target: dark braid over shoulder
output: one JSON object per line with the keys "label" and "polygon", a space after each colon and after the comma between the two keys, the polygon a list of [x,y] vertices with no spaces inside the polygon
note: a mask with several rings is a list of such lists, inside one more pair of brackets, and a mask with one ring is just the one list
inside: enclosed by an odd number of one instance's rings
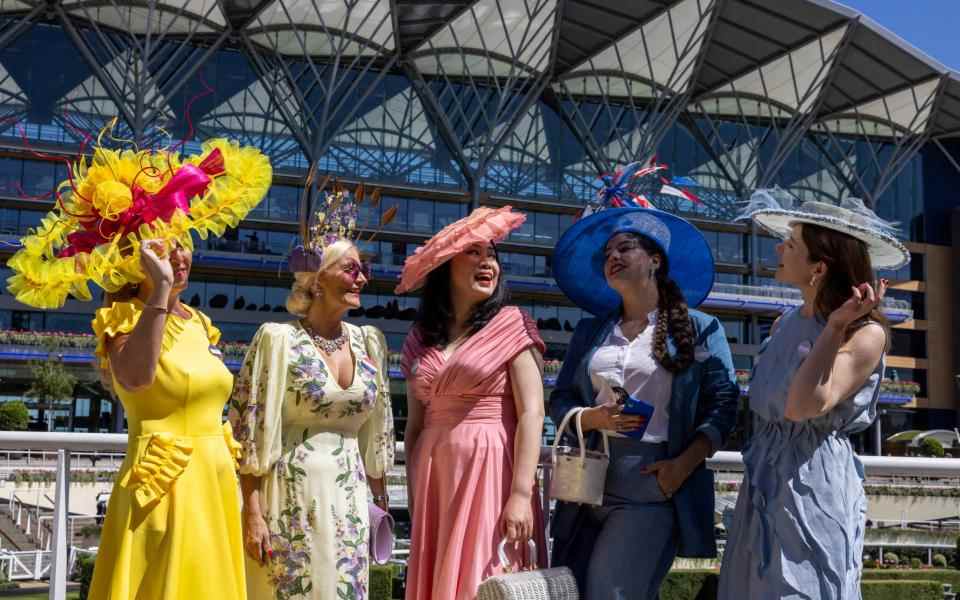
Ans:
{"label": "dark braid over shoulder", "polygon": [[[688,311],[688,305],[679,286],[671,279],[658,277],[659,304],[656,328],[654,334],[653,356],[670,373],[678,373],[688,368],[694,359],[694,331]],[[667,348],[667,334],[673,337],[677,353],[671,357]]]}

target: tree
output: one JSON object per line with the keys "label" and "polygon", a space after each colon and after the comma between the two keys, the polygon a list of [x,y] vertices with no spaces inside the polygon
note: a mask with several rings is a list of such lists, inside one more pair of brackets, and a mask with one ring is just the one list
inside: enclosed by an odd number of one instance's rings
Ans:
{"label": "tree", "polygon": [[26,406],[21,400],[15,400],[0,404],[0,430],[9,431],[25,430],[29,422],[29,414]]}
{"label": "tree", "polygon": [[44,362],[31,362],[32,380],[31,386],[26,393],[27,397],[36,399],[39,411],[39,417],[42,423],[44,416],[44,410],[52,408],[57,404],[73,398],[77,378],[68,371],[64,365],[62,359],[51,354],[50,358]]}

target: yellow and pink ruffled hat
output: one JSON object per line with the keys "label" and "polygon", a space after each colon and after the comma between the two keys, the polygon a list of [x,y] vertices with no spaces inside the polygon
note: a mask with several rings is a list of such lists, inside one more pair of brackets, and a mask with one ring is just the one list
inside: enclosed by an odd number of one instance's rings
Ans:
{"label": "yellow and pink ruffled hat", "polygon": [[429,273],[469,247],[473,244],[496,242],[501,241],[526,221],[526,215],[512,211],[511,205],[498,208],[481,207],[474,210],[470,215],[448,225],[432,237],[422,246],[418,247],[413,255],[407,257],[395,293],[400,294],[416,290],[423,286]]}

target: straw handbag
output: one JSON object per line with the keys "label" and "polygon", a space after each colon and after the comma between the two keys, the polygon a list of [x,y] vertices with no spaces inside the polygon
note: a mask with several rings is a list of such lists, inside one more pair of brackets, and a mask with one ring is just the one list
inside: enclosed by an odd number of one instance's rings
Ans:
{"label": "straw handbag", "polygon": [[[497,575],[487,579],[479,586],[476,600],[580,600],[575,579],[571,570],[566,567],[553,568],[522,571]],[[510,564],[505,552],[506,538],[498,546],[499,561],[504,569],[510,569]],[[534,540],[527,540],[530,551],[530,564],[537,565],[537,548]]]}
{"label": "straw handbag", "polygon": [[[582,427],[582,416],[583,408],[573,408],[566,414],[557,432],[552,451],[553,473],[549,492],[551,498],[563,501],[595,505],[602,505],[606,477],[609,461],[609,444],[606,434],[601,432],[603,443],[603,453],[586,450]],[[559,445],[564,432],[572,417],[575,417],[575,425],[579,448]]]}

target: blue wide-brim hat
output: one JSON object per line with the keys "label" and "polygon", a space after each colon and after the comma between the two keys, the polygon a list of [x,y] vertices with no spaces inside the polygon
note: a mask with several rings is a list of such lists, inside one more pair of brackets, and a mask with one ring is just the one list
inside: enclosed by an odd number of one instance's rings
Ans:
{"label": "blue wide-brim hat", "polygon": [[711,250],[702,233],[693,225],[680,217],[655,209],[630,207],[606,209],[579,220],[566,231],[556,245],[553,260],[553,271],[556,282],[567,297],[581,308],[597,316],[606,316],[622,304],[621,296],[607,284],[603,271],[605,246],[611,237],[621,232],[635,232],[650,238],[661,247],[669,263],[669,277],[678,283],[690,308],[698,307],[707,297],[714,283],[715,264]]}

